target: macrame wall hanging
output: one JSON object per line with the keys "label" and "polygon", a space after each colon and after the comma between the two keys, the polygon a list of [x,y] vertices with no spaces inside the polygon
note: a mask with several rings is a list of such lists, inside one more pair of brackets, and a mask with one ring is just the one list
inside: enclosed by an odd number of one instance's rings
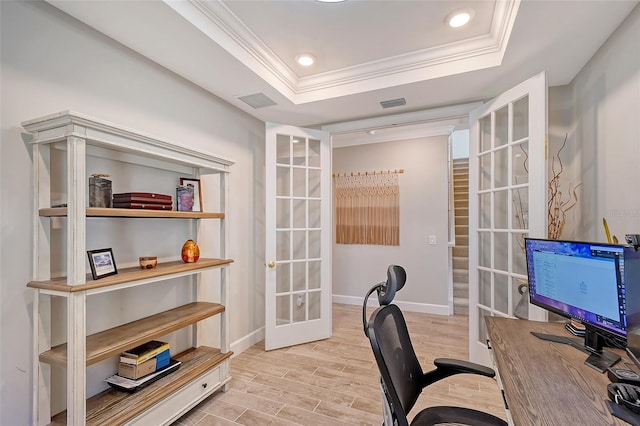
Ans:
{"label": "macrame wall hanging", "polygon": [[404,170],[395,170],[384,172],[347,173],[334,175],[335,182],[336,212],[336,243],[341,244],[399,245],[399,175]]}

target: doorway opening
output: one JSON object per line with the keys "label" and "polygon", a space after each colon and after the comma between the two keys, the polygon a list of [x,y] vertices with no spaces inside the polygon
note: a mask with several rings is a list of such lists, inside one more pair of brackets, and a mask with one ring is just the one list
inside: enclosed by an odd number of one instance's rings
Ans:
{"label": "doorway opening", "polygon": [[[332,133],[332,174],[394,169],[403,169],[407,172],[400,176],[401,222],[401,247],[408,242],[407,233],[403,241],[402,232],[410,233],[409,239],[420,236],[408,258],[403,256],[401,250],[374,246],[346,248],[333,243],[333,302],[357,305],[361,303],[363,295],[372,283],[383,280],[386,265],[394,263],[406,266],[409,274],[409,287],[415,294],[407,294],[404,301],[396,301],[405,310],[443,315],[466,314],[468,307],[468,262],[464,264],[468,251],[468,221],[455,224],[455,204],[467,205],[464,215],[468,217],[468,199],[455,201],[452,166],[462,158],[468,158],[468,111],[479,104],[471,104],[453,114],[451,110],[436,118],[434,111],[424,111],[431,116],[427,121],[418,121],[414,112],[412,122],[401,123],[400,117],[392,125],[389,117],[381,117],[382,123],[375,123],[371,120],[322,127]],[[405,150],[404,154],[397,154],[392,150],[385,152],[381,145],[395,145]],[[432,266],[422,271],[415,266],[426,259],[433,262]],[[423,180],[418,187],[412,187],[412,180],[423,172]],[[435,151],[423,152],[421,145],[440,145]],[[464,252],[463,260],[453,261],[454,252]],[[454,292],[454,267],[456,283],[463,283],[464,291],[457,284]],[[454,300],[467,309],[454,308]],[[464,249],[455,248],[464,244]],[[437,296],[429,299],[426,295]],[[338,259],[346,259],[342,264]],[[344,156],[352,157],[345,161]]]}

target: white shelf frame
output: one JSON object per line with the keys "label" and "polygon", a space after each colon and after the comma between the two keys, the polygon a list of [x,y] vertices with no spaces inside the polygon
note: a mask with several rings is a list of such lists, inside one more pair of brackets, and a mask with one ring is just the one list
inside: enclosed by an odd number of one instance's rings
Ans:
{"label": "white shelf frame", "polygon": [[[220,211],[225,215],[220,219],[220,255],[225,258],[229,241],[228,222],[226,218],[229,196],[228,175],[232,160],[177,145],[161,139],[69,110],[23,122],[22,127],[32,135],[33,169],[33,240],[34,254],[32,278],[35,282],[51,280],[50,249],[51,217],[39,216],[40,209],[51,207],[50,176],[51,148],[66,150],[67,172],[67,222],[72,225],[67,226],[67,285],[80,285],[86,282],[85,258],[86,254],[86,155],[95,156],[128,163],[191,174],[198,178],[203,174],[215,173],[220,175]],[[35,289],[33,303],[33,397],[32,416],[34,425],[42,425],[50,423],[51,367],[39,361],[39,354],[51,349],[51,296],[66,297],[67,315],[67,425],[84,425],[86,417],[86,298],[90,295],[172,278],[173,275],[146,280],[139,280],[128,285],[121,284],[97,290],[85,290],[60,294],[50,290]],[[228,309],[220,314],[220,350],[224,353],[230,351]],[[227,264],[220,267],[220,304],[229,305],[229,269]],[[191,275],[194,288],[199,286],[199,269],[182,275]],[[200,323],[193,327],[193,343],[198,343]],[[196,236],[199,226],[198,219],[191,229]],[[227,359],[222,369],[228,373],[229,367]],[[223,391],[229,387],[224,380]],[[201,292],[196,289],[196,301]]]}

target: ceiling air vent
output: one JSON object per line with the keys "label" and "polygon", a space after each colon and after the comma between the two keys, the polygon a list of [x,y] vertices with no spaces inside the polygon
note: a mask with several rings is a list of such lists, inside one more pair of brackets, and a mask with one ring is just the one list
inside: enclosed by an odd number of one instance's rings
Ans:
{"label": "ceiling air vent", "polygon": [[399,99],[394,99],[390,100],[382,101],[380,103],[383,108],[388,108],[406,105],[406,101],[405,98],[397,98]]}
{"label": "ceiling air vent", "polygon": [[277,103],[262,93],[257,93],[255,94],[247,95],[245,96],[239,97],[237,98],[255,109],[261,108],[269,106],[276,105]]}

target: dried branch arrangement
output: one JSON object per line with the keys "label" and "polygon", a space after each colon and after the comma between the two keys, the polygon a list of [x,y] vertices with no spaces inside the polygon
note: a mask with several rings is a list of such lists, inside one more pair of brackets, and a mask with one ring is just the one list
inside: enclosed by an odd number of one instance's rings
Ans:
{"label": "dried branch arrangement", "polygon": [[[576,206],[579,200],[577,190],[581,186],[581,182],[576,185],[569,183],[568,194],[564,194],[561,190],[561,175],[564,168],[560,156],[567,143],[568,134],[565,134],[564,140],[559,150],[551,159],[551,177],[548,183],[547,209],[548,219],[548,228],[547,235],[549,239],[557,240],[561,237],[566,221],[567,212]],[[519,283],[518,290],[521,296],[519,301],[514,310],[514,314],[517,318],[528,319],[528,303],[527,290],[528,284],[527,280],[522,279],[518,279]],[[523,228],[528,228],[528,210],[524,207],[518,190],[518,199],[513,199],[515,210],[515,220],[517,225]],[[523,252],[525,251],[524,234],[519,238],[518,242]],[[550,312],[549,317],[549,321],[565,320]],[[528,174],[527,161],[528,157],[526,151],[523,168]]]}
{"label": "dried branch arrangement", "polygon": [[571,182],[569,185],[568,194],[564,194],[560,189],[560,180],[563,169],[563,164],[560,158],[560,154],[566,146],[568,134],[566,134],[562,145],[558,151],[552,158],[551,170],[552,176],[548,184],[548,238],[555,240],[559,239],[566,223],[566,213],[576,206],[579,200],[577,190],[582,184],[580,183],[574,186]]}
{"label": "dried branch arrangement", "polygon": [[[566,221],[567,213],[576,206],[579,200],[577,190],[582,184],[575,185],[570,182],[567,195],[561,191],[561,177],[564,167],[560,155],[566,146],[568,134],[565,136],[564,140],[559,150],[551,159],[551,177],[548,183],[547,209],[548,221],[548,225],[547,238],[556,240],[561,237]],[[519,189],[515,191],[513,200],[514,210],[514,220],[517,227],[523,229],[528,228],[528,207],[521,197]],[[524,171],[528,173],[527,161],[528,159],[528,153],[521,147],[524,155],[523,166]],[[522,235],[518,242],[524,252],[524,235]]]}

